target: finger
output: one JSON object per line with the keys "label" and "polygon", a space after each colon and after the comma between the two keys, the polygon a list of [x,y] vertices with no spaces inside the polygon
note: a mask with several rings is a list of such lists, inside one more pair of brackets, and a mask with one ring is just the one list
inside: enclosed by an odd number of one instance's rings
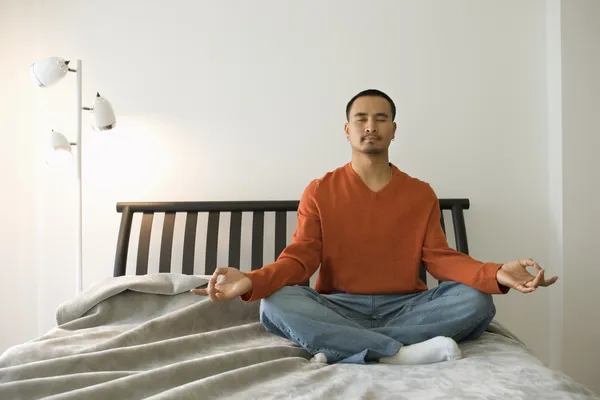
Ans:
{"label": "finger", "polygon": [[207,296],[208,294],[208,292],[206,288],[202,288],[204,289],[191,289],[190,292],[192,292],[194,294],[202,296]]}
{"label": "finger", "polygon": [[217,299],[216,294],[220,291],[215,287],[217,286],[213,285],[211,286],[209,282],[209,286],[207,288],[207,294],[212,301],[216,301]]}
{"label": "finger", "polygon": [[214,272],[209,281],[209,287],[212,283],[212,287],[213,286],[220,282],[225,276],[228,270],[228,267],[218,267]]}
{"label": "finger", "polygon": [[540,285],[545,286],[549,286],[553,284],[558,280],[558,276],[554,276],[546,280]]}
{"label": "finger", "polygon": [[538,270],[542,269],[541,268],[533,259],[529,258],[527,259],[518,260],[519,263],[524,267],[534,267]]}
{"label": "finger", "polygon": [[219,275],[218,272],[218,268],[211,276],[208,283],[208,287],[214,287],[214,286],[216,283]]}
{"label": "finger", "polygon": [[215,289],[214,286],[212,287],[207,288],[207,294],[212,302],[216,300],[215,294],[216,296],[216,287]]}
{"label": "finger", "polygon": [[529,293],[535,291],[535,288],[533,287],[528,287],[522,284],[517,284],[513,287],[517,290],[523,293]]}
{"label": "finger", "polygon": [[543,270],[539,270],[537,274],[533,281],[532,281],[526,285],[529,287],[533,287],[536,288],[541,284],[539,283],[544,282],[544,272]]}
{"label": "finger", "polygon": [[218,292],[216,295],[216,298],[219,300],[229,300],[231,299],[230,296],[227,295],[222,292]]}
{"label": "finger", "polygon": [[208,293],[210,300],[214,302],[219,300],[219,297],[218,297],[220,293],[217,289],[213,287],[213,288],[208,290]]}
{"label": "finger", "polygon": [[517,261],[523,266],[533,266],[534,262],[531,258],[527,258],[529,259],[523,259]]}
{"label": "finger", "polygon": [[210,294],[212,287],[213,289],[218,282],[219,282],[219,278],[223,278],[221,277],[226,274],[227,270],[227,267],[218,267],[211,276],[208,283],[208,290],[209,294]]}

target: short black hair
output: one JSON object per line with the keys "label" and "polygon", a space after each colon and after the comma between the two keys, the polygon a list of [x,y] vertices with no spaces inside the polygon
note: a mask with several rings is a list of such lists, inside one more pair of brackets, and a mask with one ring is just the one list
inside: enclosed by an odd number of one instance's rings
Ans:
{"label": "short black hair", "polygon": [[349,121],[350,111],[352,106],[356,99],[362,97],[369,96],[380,97],[386,99],[390,104],[392,112],[392,122],[395,118],[396,114],[396,107],[392,99],[388,95],[381,91],[376,89],[368,89],[362,91],[354,96],[348,103],[346,107],[346,116]]}

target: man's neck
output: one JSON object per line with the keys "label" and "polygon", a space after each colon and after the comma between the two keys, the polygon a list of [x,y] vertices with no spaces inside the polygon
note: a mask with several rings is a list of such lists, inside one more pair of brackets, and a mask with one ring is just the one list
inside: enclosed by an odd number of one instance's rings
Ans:
{"label": "man's neck", "polygon": [[351,165],[353,169],[362,180],[368,185],[373,184],[375,185],[387,183],[390,179],[391,175],[391,168],[387,154],[374,155],[360,154],[353,154],[352,157]]}

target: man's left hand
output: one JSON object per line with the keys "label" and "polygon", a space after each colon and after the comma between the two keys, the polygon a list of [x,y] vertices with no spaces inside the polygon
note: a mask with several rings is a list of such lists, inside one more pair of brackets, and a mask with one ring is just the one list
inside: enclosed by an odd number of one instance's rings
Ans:
{"label": "man's left hand", "polygon": [[[546,287],[555,283],[558,279],[557,275],[546,280],[544,276],[544,271],[536,262],[531,259],[527,259],[523,260],[517,260],[504,264],[497,272],[496,276],[497,280],[500,284],[517,290],[523,293],[529,293],[535,291],[537,287],[541,286]],[[537,271],[536,276],[532,275],[528,272],[527,267],[534,267]]]}

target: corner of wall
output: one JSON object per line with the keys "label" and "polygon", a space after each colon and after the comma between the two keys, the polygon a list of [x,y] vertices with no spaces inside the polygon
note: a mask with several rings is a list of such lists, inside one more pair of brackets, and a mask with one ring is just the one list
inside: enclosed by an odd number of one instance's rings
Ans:
{"label": "corner of wall", "polygon": [[549,306],[551,310],[549,321],[549,332],[550,338],[549,345],[550,365],[559,370],[562,366],[563,307],[564,300],[562,279],[564,275],[563,232],[563,166],[562,127],[562,60],[561,37],[561,0],[546,0],[546,18],[547,108],[548,156],[548,164],[549,228],[548,259],[552,264],[547,272],[559,276],[559,280],[551,289]]}

